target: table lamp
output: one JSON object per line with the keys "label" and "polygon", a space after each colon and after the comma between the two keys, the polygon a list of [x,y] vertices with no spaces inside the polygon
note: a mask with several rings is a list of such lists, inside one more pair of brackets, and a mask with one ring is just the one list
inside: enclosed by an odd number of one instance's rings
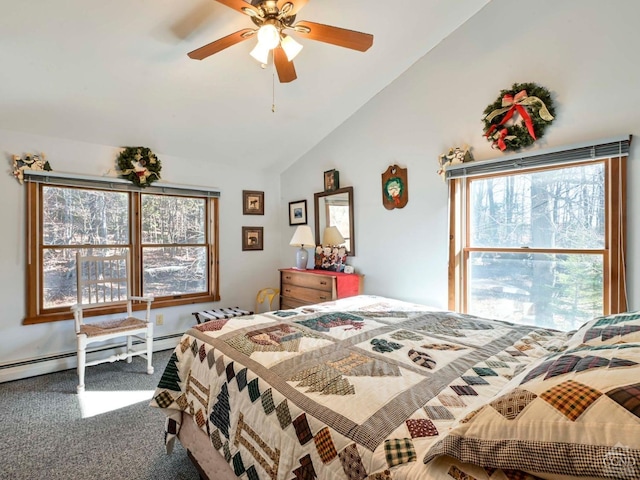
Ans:
{"label": "table lamp", "polygon": [[333,247],[335,246],[339,246],[345,243],[345,240],[336,226],[332,226],[325,228],[323,233],[322,246],[329,246]]}
{"label": "table lamp", "polygon": [[315,240],[311,228],[307,225],[302,225],[297,227],[295,232],[290,242],[291,246],[301,247],[296,253],[296,268],[300,270],[307,270],[308,253],[305,248],[310,248],[315,247]]}

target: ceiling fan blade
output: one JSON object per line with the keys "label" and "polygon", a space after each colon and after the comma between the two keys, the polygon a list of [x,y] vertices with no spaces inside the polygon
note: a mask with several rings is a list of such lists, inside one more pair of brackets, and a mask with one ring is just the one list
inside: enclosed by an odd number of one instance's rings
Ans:
{"label": "ceiling fan blade", "polygon": [[273,49],[274,62],[278,75],[280,83],[288,83],[298,78],[297,77],[295,69],[293,62],[288,60],[284,51],[281,46],[279,46]]}
{"label": "ceiling fan blade", "polygon": [[233,9],[242,13],[252,16],[260,16],[259,10],[250,3],[248,3],[242,0],[216,0],[216,1]]}
{"label": "ceiling fan blade", "polygon": [[339,46],[364,52],[372,46],[373,42],[373,35],[337,27],[306,21],[299,21],[292,28],[299,34],[307,38]]}
{"label": "ceiling fan blade", "polygon": [[288,7],[286,14],[288,16],[294,15],[308,3],[308,0],[279,0],[277,4],[278,10],[281,12],[287,3],[292,4],[292,7]]}
{"label": "ceiling fan blade", "polygon": [[201,60],[247,39],[253,36],[255,33],[255,29],[243,29],[215,41],[199,48],[188,53],[188,56],[193,59]]}

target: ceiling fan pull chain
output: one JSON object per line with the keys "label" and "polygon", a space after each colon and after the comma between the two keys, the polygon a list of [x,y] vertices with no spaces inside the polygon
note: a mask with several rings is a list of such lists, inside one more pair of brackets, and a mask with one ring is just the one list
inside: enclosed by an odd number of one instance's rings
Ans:
{"label": "ceiling fan pull chain", "polygon": [[275,113],[276,111],[275,96],[275,72],[272,72],[272,113]]}

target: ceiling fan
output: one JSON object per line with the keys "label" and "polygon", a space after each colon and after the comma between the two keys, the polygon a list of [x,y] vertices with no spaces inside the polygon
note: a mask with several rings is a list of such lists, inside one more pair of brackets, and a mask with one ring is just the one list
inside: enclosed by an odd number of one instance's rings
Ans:
{"label": "ceiling fan", "polygon": [[219,39],[188,53],[189,58],[201,60],[254,36],[258,37],[258,43],[250,54],[262,64],[268,64],[269,52],[273,51],[273,61],[281,83],[289,83],[297,78],[292,59],[304,48],[291,36],[283,32],[290,30],[303,37],[364,52],[373,45],[373,35],[327,25],[302,20],[295,22],[298,11],[307,4],[308,0],[254,0],[250,3],[243,0],[214,0],[249,16],[257,28],[246,28]]}

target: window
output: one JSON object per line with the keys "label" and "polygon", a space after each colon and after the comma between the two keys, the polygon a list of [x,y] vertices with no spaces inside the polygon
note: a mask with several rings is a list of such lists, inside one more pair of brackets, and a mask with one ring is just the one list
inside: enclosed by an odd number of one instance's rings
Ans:
{"label": "window", "polygon": [[[163,194],[150,187],[143,191],[120,188],[98,188],[94,186],[54,184],[32,181],[27,183],[27,239],[28,247],[27,270],[27,315],[24,324],[59,320],[72,318],[70,307],[76,300],[75,255],[79,250],[82,254],[103,255],[128,252],[131,259],[133,295],[151,295],[155,297],[154,308],[218,300],[216,251],[217,237],[217,199],[190,192]],[[105,309],[102,314],[115,313],[114,310]]]}
{"label": "window", "polygon": [[68,308],[76,302],[75,255],[78,250],[86,254],[105,255],[130,251],[129,202],[128,193],[71,188],[53,187],[41,185],[42,205],[41,251],[42,265],[42,285],[43,311],[49,311],[64,307]]}
{"label": "window", "polygon": [[208,272],[207,268],[208,250],[206,242],[206,200],[202,198],[191,198],[142,194],[142,227],[143,293],[159,298],[195,293],[202,293],[207,291]]}
{"label": "window", "polygon": [[624,237],[625,157],[621,157],[503,172],[452,179],[450,185],[451,230],[449,299],[450,308],[476,315],[565,330],[574,329],[593,317],[626,310],[626,298],[624,282]]}

